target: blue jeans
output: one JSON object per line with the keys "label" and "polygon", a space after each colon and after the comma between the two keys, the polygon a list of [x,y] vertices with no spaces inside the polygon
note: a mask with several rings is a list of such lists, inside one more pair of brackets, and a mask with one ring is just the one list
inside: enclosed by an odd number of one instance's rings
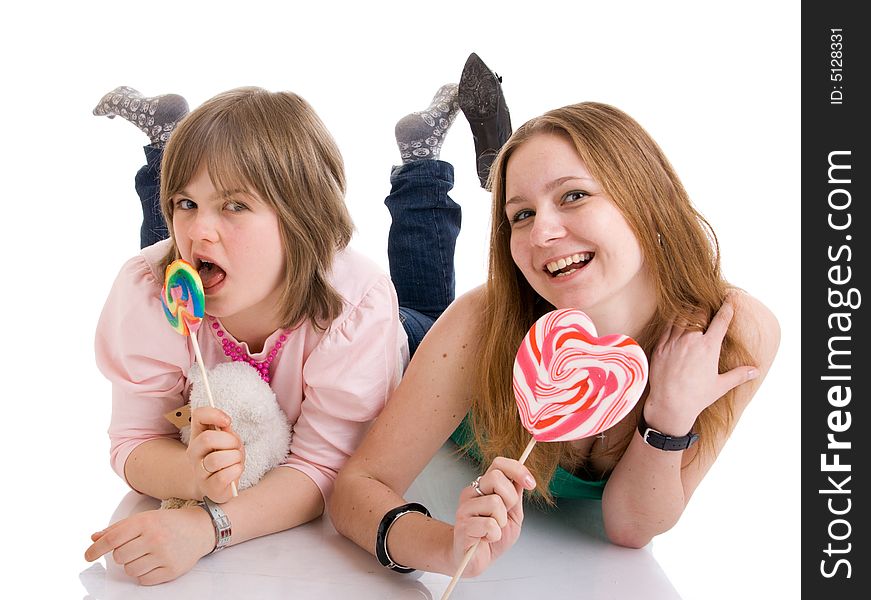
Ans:
{"label": "blue jeans", "polygon": [[[455,181],[452,164],[435,160],[422,160],[394,167],[390,174],[391,191],[385,201],[392,219],[388,237],[388,255],[390,274],[397,293],[400,319],[408,338],[409,350],[412,355],[431,326],[453,300],[455,293],[454,251],[461,224],[461,209],[448,195]],[[143,220],[140,232],[141,244],[143,248],[168,237],[168,231],[160,210],[159,177],[162,150],[146,145],[146,164],[136,174],[135,186],[142,205]]]}
{"label": "blue jeans", "polygon": [[448,195],[455,181],[452,164],[436,160],[421,160],[394,167],[391,172],[391,194],[384,200],[393,219],[388,236],[388,255],[390,274],[398,296],[400,319],[407,333],[410,351],[412,355],[431,326],[453,300],[455,293],[454,255],[456,242],[461,226],[461,208]]}
{"label": "blue jeans", "polygon": [[143,219],[140,231],[140,247],[144,248],[169,237],[168,230],[163,218],[160,206],[159,181],[160,165],[163,153],[162,149],[151,146],[144,146],[146,164],[136,173],[135,184],[136,191],[139,196],[143,213]]}

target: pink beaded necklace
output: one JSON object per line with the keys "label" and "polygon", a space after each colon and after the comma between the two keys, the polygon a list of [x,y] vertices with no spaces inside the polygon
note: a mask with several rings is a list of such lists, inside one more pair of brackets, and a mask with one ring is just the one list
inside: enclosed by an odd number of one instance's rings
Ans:
{"label": "pink beaded necklace", "polygon": [[283,331],[276,342],[263,361],[258,361],[251,357],[248,353],[241,345],[237,344],[229,339],[220,325],[214,317],[208,316],[211,326],[221,340],[223,351],[225,355],[235,361],[246,362],[257,370],[263,380],[269,384],[271,378],[269,370],[271,364],[287,338],[287,330]]}

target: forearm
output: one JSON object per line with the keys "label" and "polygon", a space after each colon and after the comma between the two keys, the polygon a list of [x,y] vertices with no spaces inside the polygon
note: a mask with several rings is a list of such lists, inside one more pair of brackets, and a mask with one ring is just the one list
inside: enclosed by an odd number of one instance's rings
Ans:
{"label": "forearm", "polygon": [[[297,470],[284,467],[278,467],[269,472],[255,485],[243,491],[236,497],[221,505],[230,522],[232,533],[229,545],[235,545],[255,538],[289,529],[315,519],[323,513],[323,498],[319,489],[309,477]],[[195,520],[196,534],[194,535],[200,557],[209,553],[215,547],[215,533],[214,526],[205,511],[196,507],[181,509],[189,511]]]}
{"label": "forearm", "polygon": [[160,499],[172,498],[195,499],[199,500],[196,486],[186,454],[186,447],[178,440],[160,438],[147,441],[136,447],[127,458],[124,468],[125,477],[130,486],[141,493]]}
{"label": "forearm", "polygon": [[[479,353],[476,323],[487,304],[481,289],[468,293],[453,303],[432,327],[416,352],[399,386],[365,438],[338,475],[329,510],[335,529],[374,555],[378,526],[387,512],[408,502],[402,496],[442,446],[470,409],[471,399],[469,392],[474,386],[473,369],[466,368],[475,361]],[[413,512],[396,519],[387,537],[387,551],[395,562],[408,567],[452,575],[459,564],[459,558],[454,556],[454,526]]]}
{"label": "forearm", "polygon": [[[377,531],[382,517],[390,510],[407,502],[404,498],[379,481],[362,474],[348,473],[339,475],[330,510],[331,518],[337,530],[363,548],[374,555]],[[456,567],[452,558],[453,526],[418,513],[409,513],[396,520],[390,530],[387,540],[387,550],[394,562],[410,568],[452,575]]]}
{"label": "forearm", "polygon": [[232,544],[240,543],[254,538],[292,528],[310,521],[321,515],[324,509],[323,495],[312,479],[296,469],[285,467],[277,467],[265,475],[256,485],[240,492],[238,496],[221,505],[230,520],[232,527]]}
{"label": "forearm", "polygon": [[[200,558],[210,553],[216,546],[215,527],[208,512],[197,506],[188,506],[179,509],[143,511],[121,520],[91,537],[93,543],[85,552],[85,559],[91,561],[108,554],[129,575],[137,578],[140,584],[151,585],[171,580],[189,571]],[[280,467],[265,475],[258,484],[245,490],[237,497],[221,505],[230,522],[232,533],[229,544],[237,544],[253,538],[290,528],[310,520],[323,513],[323,502],[321,492],[310,478],[298,471],[284,467]]]}
{"label": "forearm", "polygon": [[677,522],[685,507],[687,501],[681,476],[681,467],[684,451],[665,451],[654,448],[644,443],[639,433],[635,432],[632,441],[605,486],[602,502],[603,516],[606,534],[611,541],[620,545],[638,548],[643,547],[655,536],[668,530]]}
{"label": "forearm", "polygon": [[[769,369],[779,342],[779,328],[774,317],[767,308],[745,294],[733,294],[710,321],[705,333],[675,325],[664,332],[652,356],[650,376],[650,393],[643,406],[643,415],[649,427],[675,437],[684,436],[694,429],[699,415],[717,401],[729,403],[734,425]],[[689,499],[713,463],[729,436],[730,430],[716,426],[707,430],[704,453],[696,445],[683,451],[661,451],[646,444],[637,432],[611,476],[603,496],[603,513],[607,536],[617,544],[636,547],[644,546],[656,535],[668,530],[678,521]],[[720,372],[720,353],[729,324],[734,327],[732,340],[744,345],[753,359],[751,363]]]}

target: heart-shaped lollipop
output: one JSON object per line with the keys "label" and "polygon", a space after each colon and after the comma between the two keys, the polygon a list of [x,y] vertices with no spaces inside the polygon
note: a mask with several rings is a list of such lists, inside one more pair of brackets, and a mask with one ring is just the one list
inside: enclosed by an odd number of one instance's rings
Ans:
{"label": "heart-shaped lollipop", "polygon": [[549,312],[537,320],[526,335],[517,353],[514,365],[513,388],[522,424],[533,436],[536,441],[571,441],[595,435],[611,427],[629,413],[642,395],[648,377],[648,361],[644,352],[634,339],[624,335],[597,336],[595,325],[585,313],[576,309],[562,309]]}
{"label": "heart-shaped lollipop", "polygon": [[[519,459],[521,465],[525,462],[537,441],[547,442],[576,440],[595,435],[609,428],[626,416],[640,399],[648,380],[648,363],[646,355],[635,340],[625,335],[611,335],[599,337],[592,320],[579,309],[559,309],[547,313],[538,319],[526,334],[516,355],[513,374],[513,389],[522,424],[533,436]],[[442,598],[447,600],[478,546],[478,542],[468,549]]]}

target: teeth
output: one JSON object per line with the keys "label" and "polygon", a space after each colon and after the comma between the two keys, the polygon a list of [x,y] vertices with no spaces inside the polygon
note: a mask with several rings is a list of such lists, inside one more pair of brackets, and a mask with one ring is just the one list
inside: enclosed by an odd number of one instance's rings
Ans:
{"label": "teeth", "polygon": [[[551,273],[558,271],[570,265],[588,261],[592,258],[592,253],[586,252],[581,253],[577,253],[565,258],[558,259],[557,261],[551,262],[546,265],[547,270]],[[574,269],[568,273],[578,270]]]}
{"label": "teeth", "polygon": [[562,277],[567,276],[577,271],[579,269],[570,269],[570,270],[563,273],[560,273],[555,276],[557,277]]}

